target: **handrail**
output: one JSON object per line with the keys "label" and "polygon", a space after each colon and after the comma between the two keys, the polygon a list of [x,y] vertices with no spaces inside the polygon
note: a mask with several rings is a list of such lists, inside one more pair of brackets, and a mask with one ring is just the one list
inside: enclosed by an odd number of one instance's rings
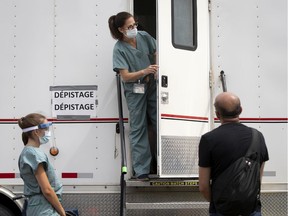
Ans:
{"label": "handrail", "polygon": [[221,78],[223,92],[227,92],[226,80],[224,71],[222,70],[220,73],[220,80]]}
{"label": "handrail", "polygon": [[125,216],[126,214],[126,183],[124,178],[126,173],[127,173],[127,168],[126,149],[125,141],[124,126],[123,113],[122,100],[121,81],[119,71],[117,74],[116,72],[117,90],[118,102],[119,122],[119,126],[121,142],[121,173],[120,184],[121,188],[120,207],[120,216]]}

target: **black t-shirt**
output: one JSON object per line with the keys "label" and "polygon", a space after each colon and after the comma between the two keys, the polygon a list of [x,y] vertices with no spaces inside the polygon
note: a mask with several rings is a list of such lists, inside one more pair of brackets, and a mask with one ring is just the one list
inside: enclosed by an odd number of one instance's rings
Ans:
{"label": "black t-shirt", "polygon": [[[211,167],[211,174],[212,184],[215,179],[230,165],[235,161],[241,157],[245,155],[251,143],[252,139],[252,129],[240,123],[226,123],[211,131],[203,135],[201,138],[199,146],[199,167]],[[261,150],[260,155],[260,163],[267,161],[269,158],[267,149],[263,135],[260,132],[260,146]]]}

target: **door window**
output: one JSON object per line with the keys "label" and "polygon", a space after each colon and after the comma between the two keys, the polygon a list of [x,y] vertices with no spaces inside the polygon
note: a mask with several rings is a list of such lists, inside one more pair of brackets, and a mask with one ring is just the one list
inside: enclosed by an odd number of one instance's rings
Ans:
{"label": "door window", "polygon": [[197,13],[196,0],[172,0],[172,43],[175,48],[176,48],[195,51],[197,47]]}

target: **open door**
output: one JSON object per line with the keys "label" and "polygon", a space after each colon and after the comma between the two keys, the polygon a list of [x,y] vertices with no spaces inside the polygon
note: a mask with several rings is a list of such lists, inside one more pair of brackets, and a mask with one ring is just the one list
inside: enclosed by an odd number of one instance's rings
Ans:
{"label": "open door", "polygon": [[160,177],[178,178],[189,177],[198,177],[198,146],[201,135],[209,130],[209,126],[208,122],[210,93],[209,84],[209,22],[208,1],[184,0],[157,0],[157,33],[159,74],[158,91],[158,173]]}

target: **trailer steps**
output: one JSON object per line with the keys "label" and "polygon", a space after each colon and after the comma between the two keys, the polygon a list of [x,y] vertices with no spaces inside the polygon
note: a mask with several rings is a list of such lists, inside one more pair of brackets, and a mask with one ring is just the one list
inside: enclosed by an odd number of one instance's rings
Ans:
{"label": "trailer steps", "polygon": [[132,179],[126,180],[126,186],[129,187],[164,187],[178,187],[176,186],[183,187],[193,187],[198,190],[198,183],[199,183],[198,179],[192,179],[182,178],[184,179],[176,178],[178,179],[172,178],[159,178],[155,176],[152,176],[152,178],[149,174],[150,180],[148,181],[142,181],[134,179]]}
{"label": "trailer steps", "polygon": [[207,202],[170,202],[162,203],[164,202],[161,202],[157,203],[126,203],[126,208],[127,210],[132,209],[208,209],[209,207],[209,203]]}
{"label": "trailer steps", "polygon": [[179,212],[184,211],[187,215],[187,213],[199,213],[199,215],[203,215],[208,214],[209,203],[203,198],[199,191],[198,186],[198,179],[190,179],[156,178],[151,178],[151,176],[149,181],[141,181],[133,179],[126,180],[126,205],[127,215],[139,214],[139,210],[143,215],[146,211],[148,216],[152,212],[163,213],[167,213],[168,216],[173,210]]}

